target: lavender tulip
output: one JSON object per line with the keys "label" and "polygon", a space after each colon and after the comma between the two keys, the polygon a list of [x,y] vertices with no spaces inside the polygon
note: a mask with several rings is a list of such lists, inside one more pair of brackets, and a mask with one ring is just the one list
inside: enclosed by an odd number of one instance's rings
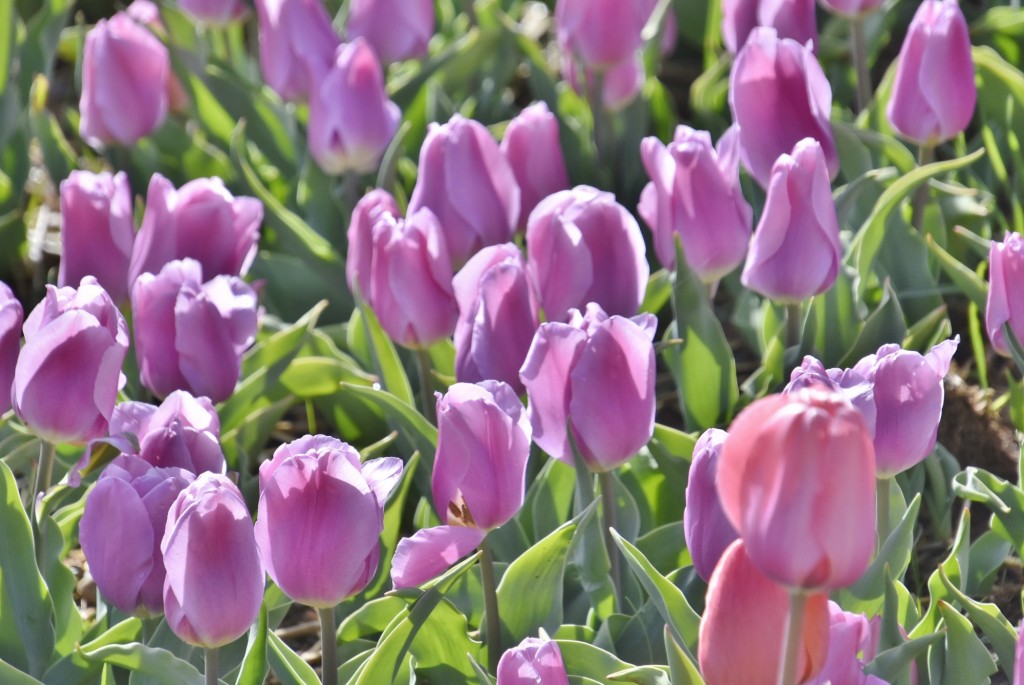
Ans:
{"label": "lavender tulip", "polygon": [[557,118],[552,114],[544,102],[538,102],[526,108],[509,123],[500,147],[514,174],[521,191],[519,218],[519,227],[524,228],[533,209],[546,197],[558,191],[570,188],[564,157],[561,148]]}
{"label": "lavender tulip", "polygon": [[218,27],[225,26],[243,20],[248,13],[248,6],[241,0],[177,0],[179,7],[194,20]]}
{"label": "lavender tulip", "polygon": [[[137,22],[148,29],[164,40],[168,34],[160,14],[160,10],[157,5],[149,0],[135,0],[126,7],[124,12]],[[167,91],[168,105],[171,112],[185,112],[188,106],[189,98],[180,80],[173,70],[168,69]]]}
{"label": "lavender tulip", "polygon": [[499,685],[570,685],[558,644],[553,640],[533,638],[526,638],[517,646],[507,650],[501,657],[498,665],[497,680]]}
{"label": "lavender tulip", "polygon": [[346,264],[346,281],[354,293],[357,288],[359,293],[363,298],[367,298],[371,288],[371,277],[373,261],[373,235],[374,225],[385,216],[400,217],[400,211],[394,197],[383,189],[374,189],[361,198],[354,207],[347,234],[348,250]]}
{"label": "lavender tulip", "polygon": [[169,262],[157,275],[146,273],[137,280],[132,290],[133,324],[142,383],[159,396],[166,396],[175,390],[184,389],[219,402],[230,396],[240,375],[242,354],[254,340],[258,324],[257,297],[251,287],[237,277],[218,276],[204,284],[202,266],[193,259]]}
{"label": "lavender tulip", "polygon": [[993,241],[990,246],[989,257],[989,291],[987,297],[985,322],[988,335],[994,349],[1001,354],[1010,356],[1010,348],[1003,329],[1007,325],[1020,343],[1024,345],[1024,236],[1010,231],[1001,242]]}
{"label": "lavender tulip", "polygon": [[137,456],[120,456],[105,467],[96,485],[88,494],[79,528],[79,540],[89,565],[89,570],[104,598],[125,613],[137,613],[145,617],[163,614],[164,561],[160,548],[169,509],[181,491],[194,480],[194,475],[186,470],[175,468],[157,468]]}
{"label": "lavender tulip", "polygon": [[752,31],[759,26],[774,28],[780,37],[792,39],[803,45],[809,43],[814,47],[818,41],[814,0],[722,0],[722,35],[724,43],[729,52],[735,54],[743,47]]}
{"label": "lavender tulip", "polygon": [[849,18],[854,18],[861,17],[877,10],[882,6],[884,0],[820,0],[822,6],[836,14]]}
{"label": "lavender tulip", "polygon": [[557,0],[555,15],[560,43],[568,46],[570,54],[577,58],[585,65],[602,71],[632,56],[642,44],[642,30],[651,12],[645,12],[645,3],[638,0]]}
{"label": "lavender tulip", "polygon": [[47,286],[46,296],[29,315],[24,325],[25,344],[18,357],[12,392],[12,404],[17,415],[37,436],[50,443],[83,443],[106,434],[118,391],[124,380],[121,369],[129,343],[127,324],[109,296],[93,277],[82,278],[79,288]]}
{"label": "lavender tulip", "polygon": [[[611,64],[602,72],[600,101],[607,112],[617,112],[629,105],[640,93],[646,80],[646,72],[641,53],[637,51],[618,62]],[[586,97],[588,84],[597,83],[598,70],[591,67],[582,67],[583,79],[580,74],[581,69],[573,58],[569,46],[560,42],[562,53],[561,69],[564,78],[579,95]]]}
{"label": "lavender tulip", "polygon": [[[877,676],[865,674],[864,667],[877,656],[881,617],[877,616],[870,621],[863,615],[843,611],[836,602],[828,601],[829,628],[828,651],[821,671],[804,685],[889,685]],[[916,678],[912,678],[911,682],[916,682]]]}
{"label": "lavender tulip", "polygon": [[741,278],[743,285],[779,302],[794,303],[828,290],[836,280],[841,256],[838,221],[823,150],[817,140],[807,138],[799,142],[790,154],[781,155],[773,167],[764,210],[751,243]]}
{"label": "lavender tulip", "polygon": [[23,309],[21,304],[9,287],[4,283],[0,281],[0,414],[4,413],[11,408],[11,391],[14,381],[15,371],[20,350],[21,329],[23,322]]}
{"label": "lavender tulip", "polygon": [[349,9],[347,30],[350,39],[362,37],[370,43],[383,63],[387,64],[424,56],[435,27],[434,0],[353,0]]}
{"label": "lavender tulip", "polygon": [[260,62],[265,82],[286,101],[305,100],[321,81],[333,62],[340,39],[333,29],[330,18],[320,0],[255,0],[259,27]]}
{"label": "lavender tulip", "polygon": [[684,509],[684,533],[687,546],[697,573],[706,581],[710,580],[713,571],[725,549],[739,536],[725,514],[716,490],[718,463],[727,432],[717,429],[709,429],[702,434],[694,447],[686,489],[686,505]]}

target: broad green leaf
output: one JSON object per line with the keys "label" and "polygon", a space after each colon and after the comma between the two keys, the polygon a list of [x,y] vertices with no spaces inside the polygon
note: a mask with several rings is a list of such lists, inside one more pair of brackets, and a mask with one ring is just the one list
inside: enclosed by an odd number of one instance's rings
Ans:
{"label": "broad green leaf", "polygon": [[0,96],[5,94],[16,44],[16,15],[14,2],[0,3]]}
{"label": "broad green leaf", "polygon": [[632,683],[638,685],[674,685],[670,674],[665,667],[657,666],[638,666],[614,673],[608,675],[608,679],[617,683]]}
{"label": "broad green leaf", "polygon": [[320,685],[320,681],[314,669],[281,640],[273,631],[268,631],[268,658],[270,667],[279,680],[285,685]]}
{"label": "broad green leaf", "polygon": [[95,639],[55,663],[46,671],[43,680],[47,685],[93,685],[103,668],[103,663],[87,660],[82,653],[94,651],[101,647],[135,641],[141,632],[142,622],[134,617],[121,622],[107,630]]}
{"label": "broad green leaf", "polygon": [[172,653],[164,649],[149,647],[136,642],[125,644],[110,644],[87,652],[80,648],[80,654],[87,660],[121,667],[144,675],[152,681],[164,685],[204,685],[205,679],[193,665],[177,657]]}
{"label": "broad green leaf", "polygon": [[337,637],[340,643],[350,642],[362,638],[383,633],[386,629],[408,606],[408,602],[401,597],[392,595],[379,598],[366,602],[343,620],[337,631]]}
{"label": "broad green leaf", "polygon": [[668,270],[663,268],[651,274],[647,286],[643,302],[639,310],[657,315],[671,298],[672,294],[672,273]]}
{"label": "broad green leaf", "polygon": [[937,632],[909,640],[900,645],[884,651],[877,655],[874,660],[865,667],[865,673],[875,675],[887,682],[896,682],[900,675],[904,673],[913,661],[930,647],[936,646],[943,641],[944,632]]}
{"label": "broad green leaf", "polygon": [[1017,632],[995,604],[979,602],[967,596],[946,575],[940,566],[938,572],[943,583],[956,602],[962,606],[971,622],[977,626],[990,643],[998,658],[999,665],[1011,683],[1014,679],[1014,659],[1017,640]]}
{"label": "broad green leaf", "polygon": [[530,486],[519,517],[524,527],[532,536],[533,541],[539,540],[555,529],[571,516],[575,479],[575,470],[559,460],[547,459]]}
{"label": "broad green leaf", "polygon": [[956,495],[966,500],[985,504],[995,515],[992,524],[992,529],[1011,542],[1019,555],[1024,553],[1024,491],[986,471],[975,467],[969,467],[953,478],[953,490]]}
{"label": "broad green leaf", "polygon": [[0,660],[0,681],[6,685],[44,685],[39,680],[15,668],[4,661]]}
{"label": "broad green leaf", "polygon": [[367,346],[372,359],[374,370],[377,374],[384,389],[406,404],[414,407],[414,395],[409,381],[394,344],[383,330],[374,312],[364,300],[357,298],[359,314],[358,324],[350,323],[350,328],[358,325],[366,337]]}
{"label": "broad green leaf", "polygon": [[931,236],[926,236],[926,245],[936,257],[941,268],[963,294],[967,296],[974,304],[984,311],[987,305],[988,285],[978,274],[965,266],[938,244]]}
{"label": "broad green leaf", "polygon": [[944,601],[939,601],[939,609],[946,627],[946,632],[943,676],[941,682],[959,685],[988,685],[990,675],[996,672],[997,667],[990,653],[975,631],[969,620]]}
{"label": "broad green leaf", "polygon": [[63,656],[72,653],[83,632],[83,622],[74,594],[76,582],[73,572],[62,561],[66,553],[64,537],[57,523],[49,514],[48,508],[44,507],[43,519],[40,524],[41,529],[46,533],[42,535],[43,557],[43,574],[51,599],[54,603],[55,647],[57,654]]}
{"label": "broad green leaf", "polygon": [[339,390],[342,382],[355,382],[360,376],[359,370],[336,358],[304,356],[294,359],[281,375],[280,381],[289,392],[299,398],[310,398],[335,395]]}
{"label": "broad green leaf", "polygon": [[432,470],[437,441],[437,429],[409,404],[382,389],[344,383],[341,386],[342,391],[367,400],[381,409],[403,438],[408,439],[416,450],[420,451],[424,466],[429,474]]}
{"label": "broad green leaf", "polygon": [[841,368],[850,368],[863,357],[876,352],[883,344],[892,343],[900,344],[906,334],[904,314],[897,297],[890,284],[885,283],[882,300],[873,312],[867,317],[855,343],[838,365]]}
{"label": "broad green leaf", "polygon": [[705,685],[696,665],[691,657],[681,645],[674,638],[668,626],[664,630],[664,638],[671,675],[671,685]]}
{"label": "broad green leaf", "polygon": [[260,614],[256,623],[250,628],[246,650],[235,685],[263,685],[269,668],[267,652],[268,612],[265,604],[260,607]]}
{"label": "broad green leaf", "polygon": [[630,669],[633,665],[623,661],[614,655],[596,646],[578,641],[560,639],[556,641],[562,654],[563,662],[570,677],[576,676],[590,679],[606,685],[615,685],[615,681],[609,680],[608,675]]}

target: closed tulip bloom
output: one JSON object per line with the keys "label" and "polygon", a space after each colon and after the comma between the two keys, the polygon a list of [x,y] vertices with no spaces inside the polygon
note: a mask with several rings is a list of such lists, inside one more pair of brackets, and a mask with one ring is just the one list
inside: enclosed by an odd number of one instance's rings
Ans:
{"label": "closed tulip bloom", "polygon": [[286,101],[306,100],[321,81],[333,62],[340,42],[321,0],[255,0],[259,29],[260,64],[265,82]]}
{"label": "closed tulip bloom", "polygon": [[46,296],[28,316],[23,328],[25,343],[18,357],[13,383],[12,404],[16,413],[35,435],[50,443],[83,443],[106,434],[118,391],[124,381],[121,369],[129,344],[127,324],[110,297],[93,277],[82,278],[79,288],[47,286]]}
{"label": "closed tulip bloom", "polygon": [[[746,548],[744,540],[737,540],[726,550],[710,581],[706,597],[705,610],[700,622],[698,656],[702,676],[706,685],[774,685],[778,676],[783,636],[779,628],[785,624],[789,606],[789,592],[761,572]],[[829,628],[828,597],[823,593],[812,593],[806,599],[796,671],[796,683],[805,683],[821,670],[828,650]]]}
{"label": "closed tulip bloom", "polygon": [[956,0],[925,0],[919,7],[912,20],[898,58],[898,65],[887,112],[890,123],[903,136],[921,145],[931,146],[949,140],[965,130],[973,116],[977,95],[969,32],[965,18]]}
{"label": "closed tulip bloom", "polygon": [[168,110],[167,84],[170,73],[170,60],[167,48],[149,31],[124,13],[119,13],[107,20],[100,20],[86,37],[82,66],[82,81],[80,135],[92,146],[114,143],[129,145],[158,128],[165,118]]}
{"label": "closed tulip bloom", "polygon": [[788,587],[809,590],[831,590],[854,583],[866,569],[874,551],[876,531],[875,506],[875,457],[869,429],[860,413],[842,396],[822,389],[808,389],[785,395],[773,395],[757,401],[741,412],[732,425],[719,462],[718,487],[723,509],[743,540],[751,560],[763,574]]}
{"label": "closed tulip bloom", "polygon": [[[642,91],[647,76],[641,52],[637,51],[620,61],[610,65],[604,69],[601,84],[601,95],[600,100],[605,110],[612,113],[617,112],[629,105]],[[586,84],[594,82],[597,77],[598,69],[591,67],[582,67],[586,81],[581,81],[579,68],[567,43],[560,42],[562,53],[561,69],[564,78],[579,95],[586,97]]]}
{"label": "closed tulip bloom", "polygon": [[519,220],[520,191],[511,167],[502,154],[497,143],[486,128],[478,122],[455,115],[446,125],[431,124],[420,153],[419,174],[408,208],[410,215],[422,207],[428,207],[438,218],[443,228],[453,264],[458,267],[484,247],[506,242],[513,236]]}
{"label": "closed tulip bloom", "polygon": [[349,8],[347,28],[349,39],[362,37],[371,45],[382,62],[386,64],[421,57],[427,53],[427,47],[435,29],[435,13],[433,0],[353,0]]}
{"label": "closed tulip bloom", "polygon": [[511,167],[521,191],[519,218],[520,228],[524,228],[531,212],[546,197],[558,191],[569,188],[569,180],[560,142],[558,121],[544,102],[538,102],[526,108],[508,124],[500,148]]}
{"label": "closed tulip bloom", "polygon": [[806,388],[820,386],[843,395],[863,416],[867,425],[873,434],[876,420],[876,412],[873,382],[856,370],[835,368],[826,370],[821,361],[807,354],[799,365],[791,372],[790,381],[782,392],[790,393]]}
{"label": "closed tulip bloom", "polygon": [[0,281],[0,414],[5,413],[11,408],[11,390],[14,380],[16,366],[20,350],[21,332],[23,321],[23,309],[21,304],[9,287],[4,283]]}
{"label": "closed tulip bloom", "polygon": [[184,12],[195,20],[211,25],[221,27],[242,20],[248,14],[248,8],[242,0],[177,0],[177,4]]}
{"label": "closed tulip bloom", "polygon": [[1018,636],[1015,650],[1014,665],[1014,676],[1013,685],[1022,685],[1024,682],[1024,620],[1017,630]]}
{"label": "closed tulip bloom", "polygon": [[638,224],[629,212],[615,201],[614,195],[588,186],[579,186],[571,190],[558,192],[542,201],[531,215],[526,234],[529,269],[537,285],[542,306],[549,321],[565,321],[572,309],[584,309],[589,302],[595,302],[608,313],[629,316],[637,311],[643,299],[650,271],[646,258],[646,250]]}
{"label": "closed tulip bloom", "polygon": [[549,455],[570,465],[574,463],[567,428],[571,428],[576,445],[589,470],[600,472],[612,470],[628,460],[650,440],[654,426],[655,400],[655,360],[652,342],[657,320],[650,313],[631,318],[608,316],[598,305],[590,303],[584,315],[574,311],[568,324],[546,323],[538,328],[520,374],[529,398],[529,414],[535,441]]}
{"label": "closed tulip bloom", "polygon": [[570,54],[582,61],[585,66],[603,71],[633,55],[642,45],[642,30],[650,14],[642,0],[557,0],[555,14],[560,42],[568,47]]}
{"label": "closed tulip bloom", "polygon": [[722,0],[722,36],[724,45],[730,53],[737,54],[746,42],[749,35],[759,24],[758,19],[758,8],[761,0]]}
{"label": "closed tulip bloom", "polygon": [[1004,333],[1004,326],[1007,324],[1019,342],[1024,346],[1024,236],[1010,231],[1001,242],[991,241],[989,255],[989,289],[987,297],[985,319],[988,336],[993,347],[998,352],[1006,356],[1010,355],[1009,343]]}
{"label": "closed tulip bloom", "polygon": [[852,18],[862,16],[875,11],[881,7],[883,0],[820,0],[822,6],[835,13],[841,16]]}
{"label": "closed tulip bloom", "polygon": [[358,288],[359,293],[363,298],[367,298],[371,288],[370,283],[373,259],[373,227],[383,216],[400,217],[400,211],[394,197],[383,189],[373,189],[360,199],[354,208],[347,233],[348,250],[346,262],[346,278],[348,285],[354,291]]}
{"label": "closed tulip bloom", "polygon": [[759,26],[774,28],[780,37],[793,39],[802,45],[810,42],[813,47],[818,41],[814,0],[722,0],[722,32],[723,42],[730,53],[736,54],[744,45],[752,31]]}
{"label": "closed tulip bloom", "polygon": [[836,602],[828,601],[829,619],[829,635],[827,656],[821,671],[804,685],[889,685],[884,681],[876,676],[864,674],[864,667],[874,659],[878,652],[878,642],[881,619],[879,615],[870,621],[863,615],[843,611]]}
{"label": "closed tulip bloom", "polygon": [[208,472],[202,474],[178,495],[168,513],[161,545],[166,571],[163,589],[164,608],[168,625],[179,638],[190,644],[207,648],[216,648],[232,642],[246,632],[258,616],[263,597],[265,573],[257,548],[251,516],[237,487],[225,476]]}
{"label": "closed tulip bloom", "polygon": [[96,174],[87,171],[75,170],[60,185],[61,227],[62,252],[57,284],[61,286],[79,283],[84,276],[93,275],[116,302],[125,302],[128,297],[128,269],[135,237],[131,191],[126,173],[122,172],[112,175],[108,172]]}
{"label": "closed tulip bloom", "polygon": [[797,144],[791,155],[782,155],[774,165],[763,212],[751,243],[741,278],[743,285],[778,302],[794,303],[828,290],[836,280],[842,250],[839,238],[839,226],[824,154],[818,141],[805,138]]}
{"label": "closed tulip bloom", "polygon": [[[135,0],[125,8],[125,13],[137,22],[149,29],[162,39],[166,39],[167,33],[166,28],[163,22],[157,5],[149,0]],[[188,96],[180,80],[171,68],[168,72],[167,91],[168,105],[171,112],[186,112],[189,100]]]}
{"label": "closed tulip bloom", "polygon": [[146,272],[136,282],[132,291],[133,327],[142,383],[161,398],[180,388],[220,403],[230,396],[240,375],[242,355],[254,340],[258,325],[258,303],[256,294],[248,284],[236,277],[218,276],[204,283],[201,265],[192,259],[169,262],[157,276]]}
{"label": "closed tulip bloom", "polygon": [[277,449],[272,460],[260,466],[260,495],[255,533],[260,556],[271,578],[292,600],[318,608],[331,607],[362,590],[376,574],[380,553],[380,536],[383,529],[384,505],[388,495],[401,478],[403,467],[400,458],[383,458],[361,463],[359,453],[346,443],[331,437],[320,435],[302,437]]}
{"label": "closed tulip bloom", "polygon": [[89,492],[79,526],[79,540],[89,565],[89,570],[104,598],[123,612],[149,617],[163,614],[163,586],[165,578],[165,567],[160,548],[169,509],[181,491],[195,479],[193,473],[177,468],[157,468],[137,456],[120,456],[105,467],[94,488]]}
{"label": "closed tulip bloom", "polygon": [[832,96],[830,86],[811,48],[788,38],[782,38],[776,30],[768,27],[755,28],[736,59],[730,75],[729,98],[733,119],[738,126],[741,155],[744,165],[762,186],[767,187],[776,161],[780,155],[789,153],[800,140],[809,137],[818,141],[822,148],[830,179],[838,173],[839,161],[829,120]]}
{"label": "closed tulip bloom", "polygon": [[453,287],[459,309],[459,315],[454,335],[456,354],[456,375],[460,381],[475,382],[491,379],[507,382],[519,393],[524,388],[519,380],[519,369],[526,357],[539,322],[538,304],[522,253],[513,243],[484,248],[454,276]]}
{"label": "closed tulip bloom", "polygon": [[518,646],[508,649],[502,656],[498,664],[497,679],[498,685],[570,685],[558,644],[551,639],[525,638]]}
{"label": "closed tulip bloom", "polygon": [[368,172],[373,170],[396,132],[401,115],[398,105],[387,99],[382,68],[370,45],[360,37],[338,48],[336,58],[330,69],[311,92],[308,134],[308,146],[318,165],[329,174],[338,175],[347,171]]}
{"label": "closed tulip bloom", "polygon": [[686,489],[684,516],[684,536],[696,571],[705,581],[709,580],[714,569],[725,550],[738,536],[723,510],[717,491],[717,474],[720,455],[727,433],[719,429],[709,429],[702,434],[694,447]]}
{"label": "closed tulip bloom", "polygon": [[715,282],[736,268],[745,256],[752,229],[752,209],[742,195],[737,169],[729,167],[729,160],[718,156],[708,133],[679,125],[672,143],[665,147],[656,137],[645,138],[641,144],[641,157],[651,181],[643,191],[638,211],[653,232],[655,251],[660,262],[670,269],[675,267],[675,238],[679,235],[689,265],[705,283]]}

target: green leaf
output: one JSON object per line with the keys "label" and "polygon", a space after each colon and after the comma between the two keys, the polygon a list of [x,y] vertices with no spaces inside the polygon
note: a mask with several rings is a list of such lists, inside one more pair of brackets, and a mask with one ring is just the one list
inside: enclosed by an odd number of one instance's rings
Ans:
{"label": "green leaf", "polygon": [[938,571],[943,584],[957,603],[967,612],[969,618],[981,631],[991,644],[998,657],[1000,667],[1012,683],[1014,678],[1015,652],[1018,637],[1016,630],[995,604],[979,602],[967,596],[948,578],[941,566]]}
{"label": "green leaf", "polygon": [[672,685],[705,685],[696,665],[686,651],[674,638],[667,625],[664,630],[664,639],[670,668]]}
{"label": "green leaf", "polygon": [[423,458],[423,467],[428,473],[432,472],[437,440],[437,429],[409,404],[381,389],[346,383],[341,383],[342,391],[366,400],[381,409],[403,438],[408,439]]}
{"label": "green leaf", "polygon": [[873,661],[865,667],[864,672],[868,674],[875,675],[887,682],[895,683],[917,657],[930,647],[941,642],[944,636],[943,632],[937,632],[907,641],[895,647],[886,650],[877,655]]}
{"label": "green leaf", "polygon": [[1019,555],[1024,554],[1024,491],[1000,478],[982,469],[975,467],[969,467],[953,478],[953,490],[956,495],[966,500],[985,504],[996,515],[991,524],[992,530],[1011,542]]}
{"label": "green leaf", "polygon": [[366,336],[367,346],[373,362],[374,370],[379,377],[382,387],[401,401],[411,406],[414,406],[414,395],[406,373],[393,343],[381,327],[376,315],[364,300],[357,298],[359,311],[358,324],[349,323],[351,327],[359,325]]}
{"label": "green leaf", "polygon": [[4,94],[7,86],[16,39],[15,2],[5,2],[0,4],[0,97]]}
{"label": "green leaf", "polygon": [[991,655],[969,621],[946,602],[940,600],[939,609],[946,626],[945,655],[942,682],[960,685],[988,685],[990,676],[998,670]]}
{"label": "green leaf", "polygon": [[80,648],[80,654],[87,660],[121,667],[146,676],[153,681],[165,685],[204,685],[205,679],[193,665],[177,657],[167,650],[145,646],[139,643],[112,644],[89,651]]}
{"label": "green leaf", "polygon": [[268,654],[269,664],[274,673],[283,685],[320,685],[320,681],[314,669],[286,645],[272,630],[267,633],[269,650]]}
{"label": "green leaf", "polygon": [[615,685],[614,681],[609,680],[608,674],[620,672],[631,668],[632,664],[623,661],[614,655],[596,646],[580,641],[558,639],[556,641],[562,654],[563,662],[570,679],[574,676],[590,679],[606,685]]}
{"label": "green leaf", "polygon": [[631,683],[638,685],[674,685],[670,674],[665,667],[657,666],[638,666],[614,673],[608,675],[608,679],[614,682]]}
{"label": "green leaf", "polygon": [[267,607],[264,603],[260,609],[260,614],[256,623],[250,628],[246,650],[235,685],[263,685],[269,668],[267,653],[268,617]]}
{"label": "green leaf", "polygon": [[44,685],[40,681],[17,669],[0,659],[0,681],[6,685]]}
{"label": "green leaf", "polygon": [[901,343],[907,332],[903,311],[890,283],[885,283],[882,300],[873,312],[867,317],[855,343],[838,365],[841,368],[850,368],[863,357],[874,353],[885,343]]}
{"label": "green leaf", "polygon": [[974,304],[984,311],[987,305],[988,285],[978,274],[964,265],[944,249],[929,235],[925,238],[927,246],[936,257],[941,268],[963,294],[967,296]]}
{"label": "green leaf", "polygon": [[663,268],[651,274],[648,281],[643,302],[640,308],[640,312],[647,312],[657,315],[672,296],[672,273],[668,270]]}
{"label": "green leaf", "polygon": [[55,663],[48,669],[43,679],[46,685],[93,685],[103,668],[103,663],[87,660],[82,653],[94,651],[101,647],[134,641],[138,637],[143,623],[137,618],[129,618],[108,629],[98,637]]}

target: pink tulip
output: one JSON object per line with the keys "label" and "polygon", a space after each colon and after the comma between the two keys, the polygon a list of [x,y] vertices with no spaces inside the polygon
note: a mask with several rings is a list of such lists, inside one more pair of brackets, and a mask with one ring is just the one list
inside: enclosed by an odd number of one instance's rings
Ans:
{"label": "pink tulip", "polygon": [[782,38],[790,38],[803,45],[809,43],[814,47],[818,41],[818,32],[816,24],[814,0],[723,0],[722,5],[723,20],[722,25],[722,34],[724,45],[734,55],[742,49],[752,31],[759,26],[774,28]]}
{"label": "pink tulip", "polygon": [[385,64],[421,57],[427,54],[427,47],[435,29],[435,13],[433,0],[353,0],[349,8],[347,28],[349,39],[361,37],[368,41]]}
{"label": "pink tulip", "polygon": [[994,241],[990,244],[989,257],[989,289],[987,297],[985,321],[988,335],[994,349],[1001,354],[1010,356],[1009,343],[1004,333],[1004,326],[1008,326],[1020,344],[1024,345],[1024,236],[1010,231],[1001,243]]}
{"label": "pink tulip", "polygon": [[177,0],[179,7],[188,15],[196,21],[201,22],[218,27],[222,27],[243,20],[248,13],[248,6],[241,0]]}
{"label": "pink tulip", "polygon": [[705,580],[709,580],[724,551],[738,536],[724,512],[717,490],[717,476],[721,450],[727,436],[727,432],[717,429],[709,429],[702,434],[694,447],[686,489],[683,525],[686,544],[698,574]]}
{"label": "pink tulip", "polygon": [[863,615],[843,611],[836,602],[828,601],[829,619],[829,635],[827,656],[820,672],[804,685],[889,685],[875,675],[864,674],[864,667],[875,658],[878,652],[878,645],[881,617],[877,616],[870,621]]}
{"label": "pink tulip", "polygon": [[604,70],[631,57],[642,44],[641,32],[650,14],[641,0],[558,0],[555,11],[559,39],[561,43],[568,46],[569,53],[588,67]]}
{"label": "pink tulip", "polygon": [[11,391],[14,381],[15,371],[20,350],[21,332],[23,321],[23,307],[10,288],[4,283],[0,281],[0,413],[4,413],[11,408]]}
{"label": "pink tulip", "polygon": [[[125,8],[125,13],[137,22],[150,30],[162,39],[166,39],[167,31],[161,17],[159,7],[149,0],[133,0],[133,2]],[[168,105],[171,112],[185,112],[188,107],[189,98],[182,83],[173,70],[168,69],[167,91]]]}
{"label": "pink tulip", "polygon": [[498,685],[570,685],[558,643],[548,639],[526,638],[517,646],[509,649],[502,655],[498,664],[497,679]]}
{"label": "pink tulip", "polygon": [[1014,675],[1012,685],[1024,685],[1024,636],[1024,620],[1018,628],[1018,636],[1015,650],[1014,667]]}
{"label": "pink tulip", "polygon": [[559,135],[558,121],[544,102],[538,102],[526,108],[509,123],[500,147],[512,170],[521,191],[519,218],[519,227],[524,228],[533,209],[546,197],[558,191],[569,188],[569,181]]}
{"label": "pink tulip", "polygon": [[373,189],[361,198],[354,207],[347,234],[348,250],[346,264],[346,281],[354,293],[357,288],[360,297],[367,298],[371,288],[371,278],[373,259],[373,227],[378,221],[387,216],[398,218],[401,214],[394,197],[383,189]]}
{"label": "pink tulip", "polygon": [[260,62],[265,82],[286,101],[305,100],[321,82],[334,60],[340,42],[321,0],[255,0],[259,27]]}

